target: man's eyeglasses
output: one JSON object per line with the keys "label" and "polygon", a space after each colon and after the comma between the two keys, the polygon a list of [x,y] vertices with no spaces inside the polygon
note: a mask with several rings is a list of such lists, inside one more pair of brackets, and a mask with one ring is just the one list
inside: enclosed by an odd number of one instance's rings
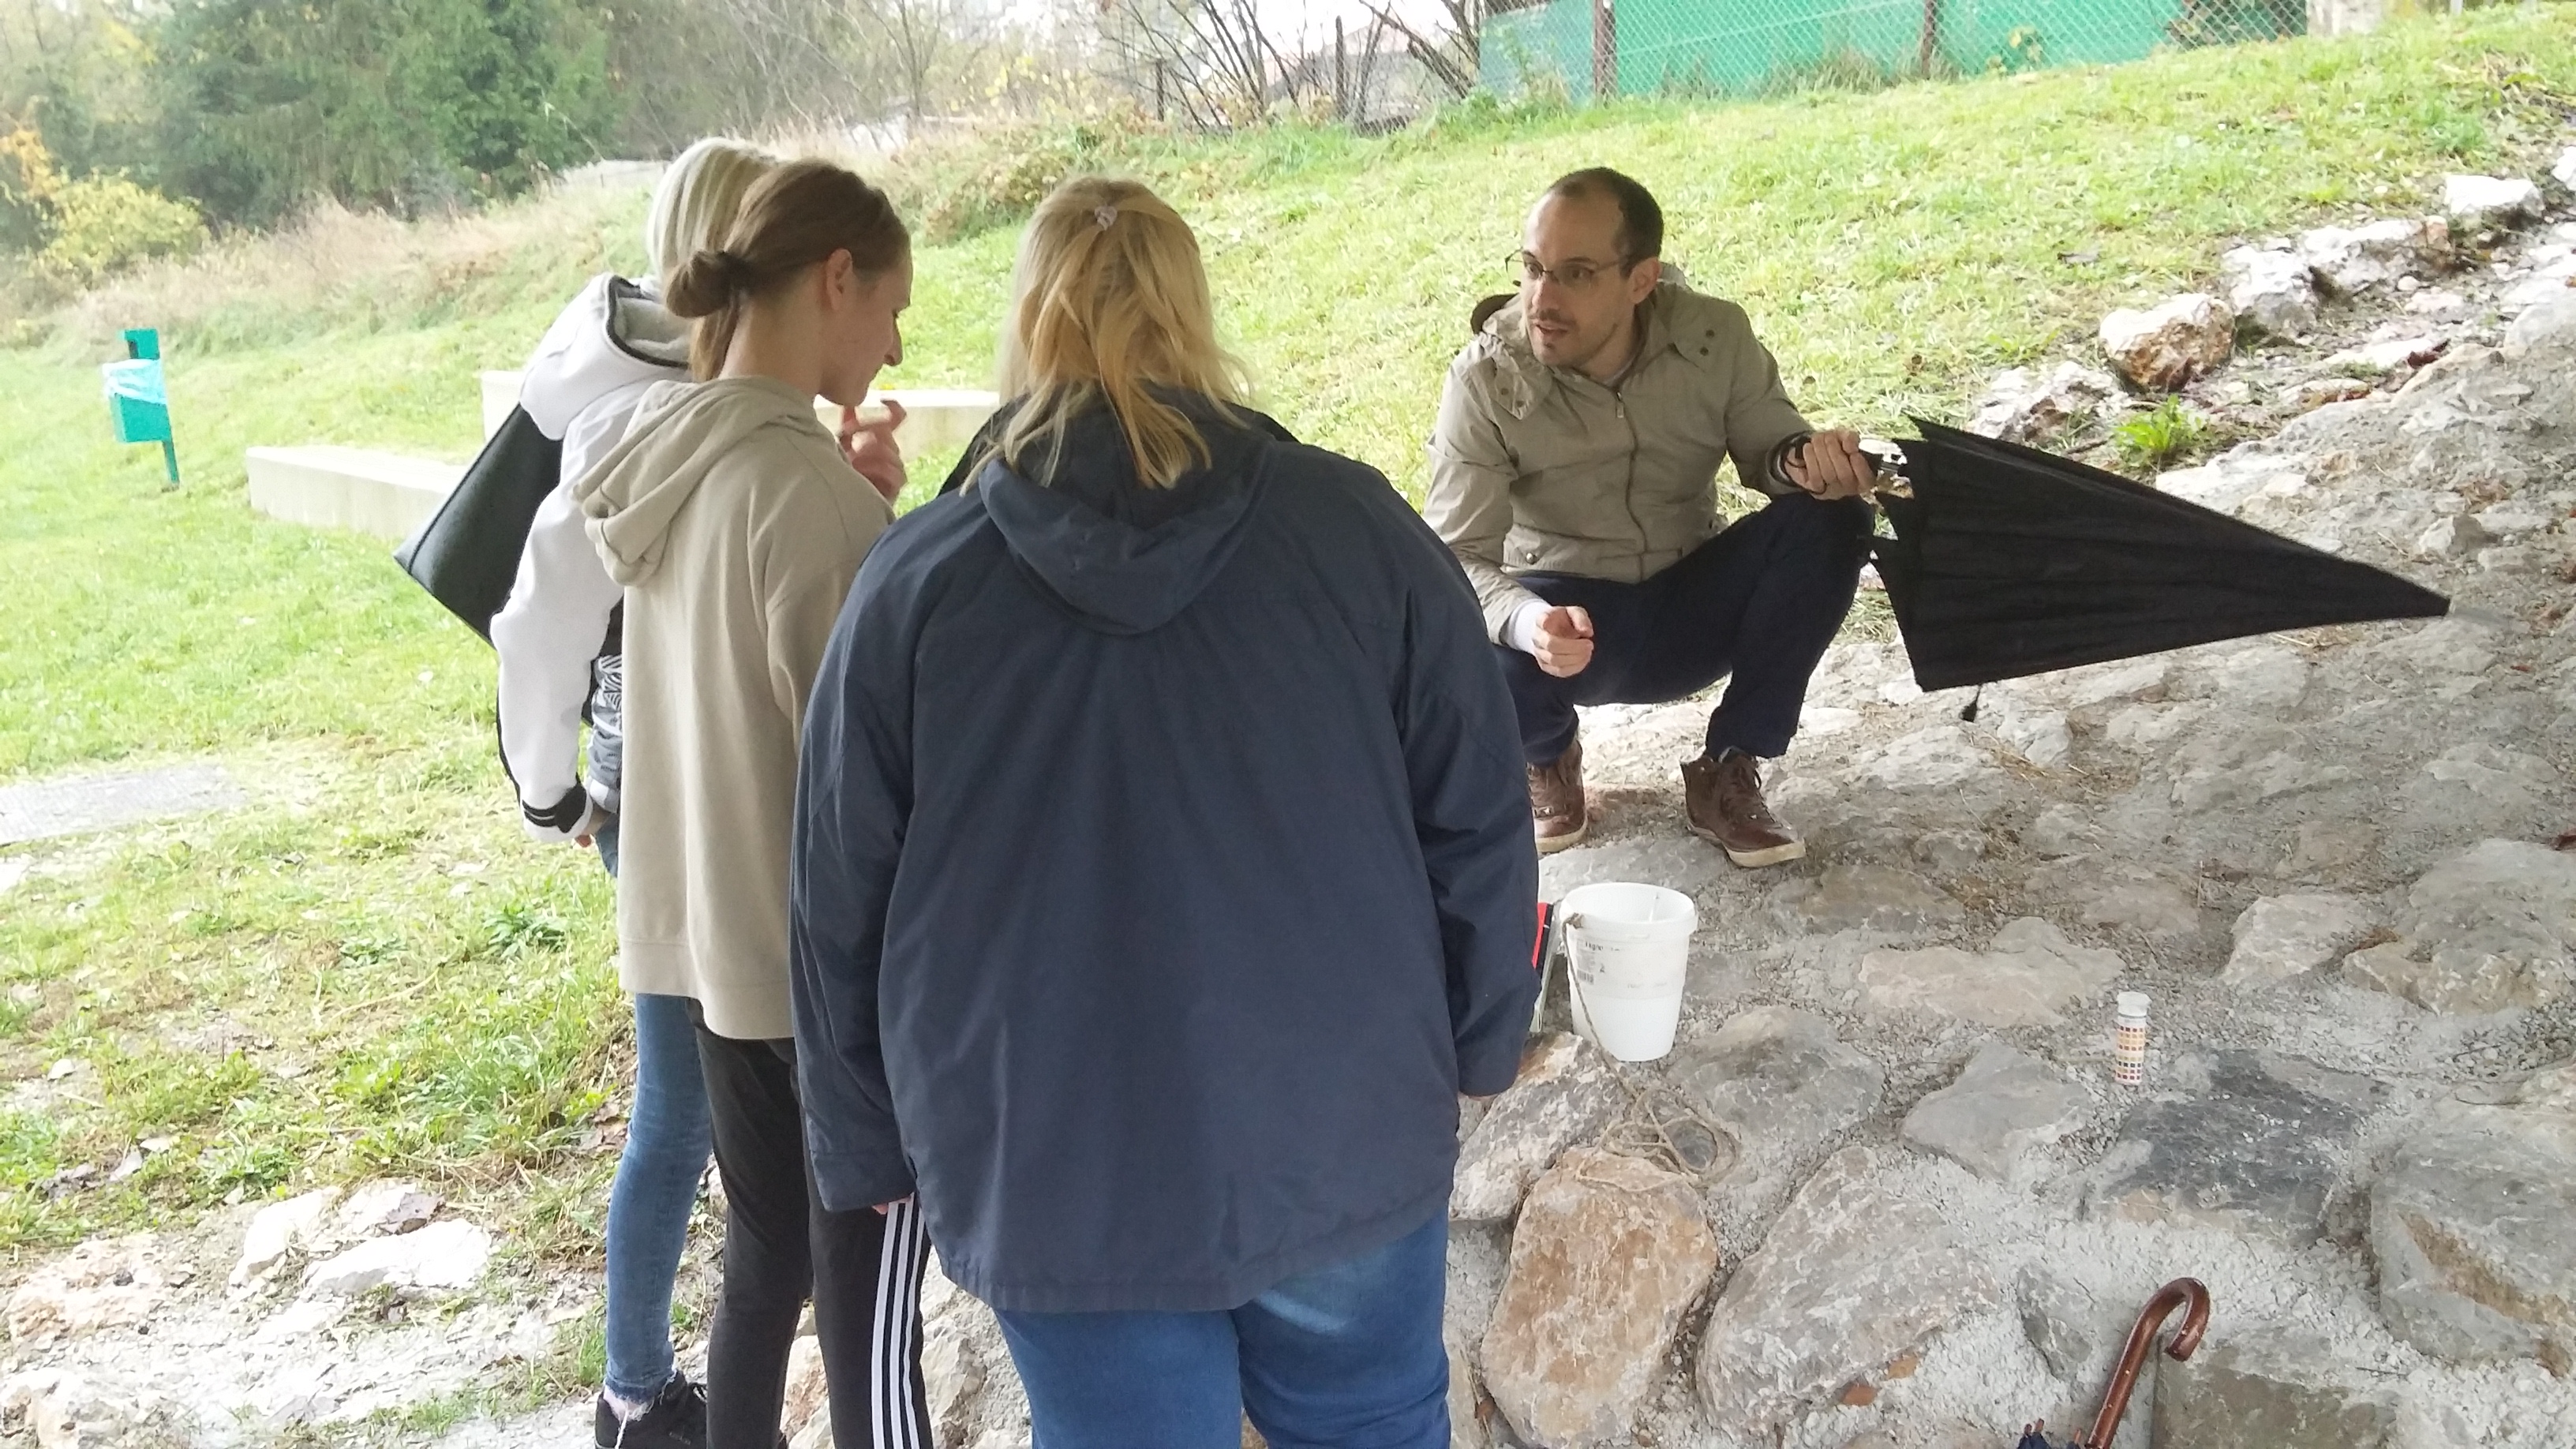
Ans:
{"label": "man's eyeglasses", "polygon": [[1624,274],[1634,267],[1633,261],[1609,265],[1583,260],[1575,260],[1550,268],[1526,251],[1513,254],[1506,262],[1523,284],[1533,286],[1544,280],[1552,280],[1560,286],[1575,290],[1583,289],[1604,275],[1614,271]]}

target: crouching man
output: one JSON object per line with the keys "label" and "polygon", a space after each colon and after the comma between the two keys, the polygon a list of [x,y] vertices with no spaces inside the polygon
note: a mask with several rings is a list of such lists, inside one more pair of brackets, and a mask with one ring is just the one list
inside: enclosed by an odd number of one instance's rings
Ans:
{"label": "crouching man", "polygon": [[[1707,728],[1705,753],[1681,766],[1690,828],[1746,868],[1797,860],[1805,848],[1763,801],[1760,761],[1785,753],[1799,720],[1808,681],[1850,606],[1869,542],[1871,468],[1853,432],[1814,432],[1793,405],[1743,309],[1664,276],[1661,209],[1641,184],[1599,167],[1566,175],[1546,191],[1525,222],[1518,294],[1488,318],[1449,370],[1432,442],[1427,518],[1470,574],[1515,698],[1537,843],[1543,853],[1580,844],[1589,832],[1576,705],[1670,702],[1731,677]],[[1745,485],[1772,496],[1769,506],[1727,525],[1717,510],[1715,476],[1729,457]]]}

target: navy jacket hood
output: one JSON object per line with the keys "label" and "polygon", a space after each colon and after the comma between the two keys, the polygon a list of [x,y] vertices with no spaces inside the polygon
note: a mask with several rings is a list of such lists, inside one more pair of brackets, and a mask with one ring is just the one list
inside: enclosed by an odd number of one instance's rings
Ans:
{"label": "navy jacket hood", "polygon": [[1198,410],[1215,459],[1167,489],[1143,489],[1122,431],[1105,411],[1084,416],[1068,429],[1063,445],[1022,461],[1044,478],[1027,477],[996,458],[976,478],[987,511],[1017,564],[1054,600],[1087,627],[1111,634],[1137,634],[1159,627],[1192,602],[1233,557],[1264,478],[1265,441],[1255,433],[1213,426],[1215,419]]}

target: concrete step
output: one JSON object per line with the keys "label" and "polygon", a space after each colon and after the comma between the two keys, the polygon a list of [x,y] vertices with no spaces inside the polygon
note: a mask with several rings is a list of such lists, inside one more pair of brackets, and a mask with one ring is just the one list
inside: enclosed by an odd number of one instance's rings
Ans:
{"label": "concrete step", "polygon": [[[889,398],[906,408],[906,421],[897,431],[896,440],[908,459],[962,447],[998,406],[998,396],[993,391],[974,389],[891,389],[870,393],[871,407]],[[481,412],[485,437],[495,432],[516,404],[522,373],[496,370],[479,374]],[[838,430],[840,408],[818,397],[815,411],[826,426]]]}
{"label": "concrete step", "polygon": [[463,466],[332,444],[296,447],[253,447],[246,451],[249,502],[256,513],[309,526],[345,528],[393,540],[405,538],[440,505],[462,476]]}

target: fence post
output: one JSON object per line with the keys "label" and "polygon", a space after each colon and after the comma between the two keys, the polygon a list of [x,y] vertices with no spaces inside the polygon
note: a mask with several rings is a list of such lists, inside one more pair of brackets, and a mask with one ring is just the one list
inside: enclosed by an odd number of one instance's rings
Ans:
{"label": "fence post", "polygon": [[1918,60],[1918,71],[1921,78],[1930,79],[1933,75],[1938,52],[1939,34],[1939,0],[1923,0]]}
{"label": "fence post", "polygon": [[1618,80],[1616,26],[1612,0],[1595,0],[1593,32],[1593,74],[1592,99],[1596,103],[1618,96]]}
{"label": "fence post", "polygon": [[1162,59],[1158,58],[1153,61],[1155,117],[1158,124],[1166,123],[1166,65]]}

